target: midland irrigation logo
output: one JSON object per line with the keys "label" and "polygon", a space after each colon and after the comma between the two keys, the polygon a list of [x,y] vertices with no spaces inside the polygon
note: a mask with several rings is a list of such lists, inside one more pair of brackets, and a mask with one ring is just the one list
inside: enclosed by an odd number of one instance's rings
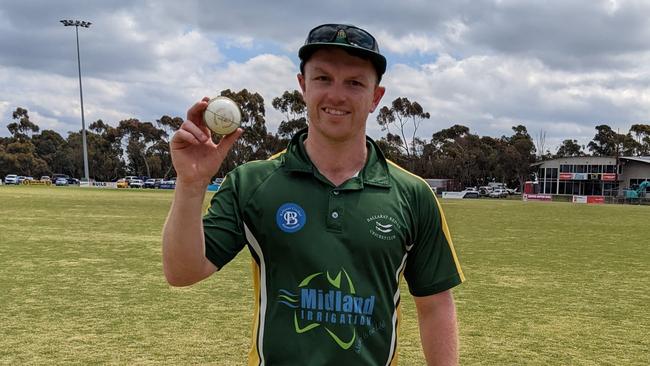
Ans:
{"label": "midland irrigation logo", "polygon": [[[328,271],[313,273],[302,280],[295,291],[280,289],[277,298],[278,303],[282,304],[294,310],[293,323],[296,334],[300,334],[312,331],[323,331],[340,347],[345,350],[349,349],[354,343],[357,337],[357,326],[373,327],[373,312],[376,300],[375,296],[358,296],[352,280],[343,268],[333,279]],[[346,279],[342,284],[342,274]]]}

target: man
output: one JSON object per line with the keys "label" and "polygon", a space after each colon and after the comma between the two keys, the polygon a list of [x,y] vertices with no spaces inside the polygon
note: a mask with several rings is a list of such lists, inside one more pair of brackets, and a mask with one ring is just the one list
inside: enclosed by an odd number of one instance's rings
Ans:
{"label": "man", "polygon": [[375,39],[366,31],[354,26],[327,24],[312,29],[299,53],[302,67],[298,79],[308,111],[309,127],[295,135],[285,151],[266,161],[248,162],[229,173],[201,221],[201,209],[206,187],[241,130],[226,137],[217,145],[213,145],[201,116],[207,104],[207,97],[188,110],[188,117],[171,141],[171,151],[178,178],[173,202],[163,235],[163,261],[166,278],[174,286],[189,285],[206,278],[229,262],[246,245],[254,259],[255,312],[253,342],[249,355],[249,365],[392,365],[397,363],[397,342],[400,303],[399,280],[403,274],[415,299],[423,348],[428,364],[452,365],[458,362],[455,308],[450,289],[463,281],[463,275],[457,260],[442,211],[433,193],[424,181],[386,160],[374,142],[365,136],[367,116],[377,107],[384,93],[379,83],[386,68],[386,60],[380,53]]}

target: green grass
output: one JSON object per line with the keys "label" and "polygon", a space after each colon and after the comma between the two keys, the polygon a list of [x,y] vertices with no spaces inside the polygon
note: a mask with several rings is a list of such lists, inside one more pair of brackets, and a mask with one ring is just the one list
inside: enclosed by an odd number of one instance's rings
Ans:
{"label": "green grass", "polygon": [[[160,231],[172,198],[171,191],[107,190],[54,187],[0,187],[0,364],[191,364],[244,365],[250,341],[252,306],[250,255],[245,251],[213,278],[189,288],[170,288],[164,280],[161,267]],[[503,200],[450,200],[442,202],[467,281],[454,291],[458,309],[462,365],[650,365],[650,223],[650,207],[605,205],[595,206]],[[424,364],[411,295],[404,295],[399,353],[402,365]]]}

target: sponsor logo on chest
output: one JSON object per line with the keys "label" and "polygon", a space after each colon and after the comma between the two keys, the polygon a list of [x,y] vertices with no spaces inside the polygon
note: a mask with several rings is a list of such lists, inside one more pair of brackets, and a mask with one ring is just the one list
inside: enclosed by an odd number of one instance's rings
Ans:
{"label": "sponsor logo on chest", "polygon": [[311,274],[306,277],[298,284],[297,289],[290,288],[278,289],[277,302],[293,310],[293,327],[297,335],[313,331],[329,337],[343,350],[348,350],[354,344],[359,342],[358,336],[359,332],[366,334],[368,330],[377,327],[374,308],[379,301],[374,294],[364,296],[357,293],[357,288],[345,269],[341,269],[334,278],[328,270]]}
{"label": "sponsor logo on chest", "polygon": [[401,228],[399,221],[393,217],[388,215],[382,214],[378,214],[366,218],[366,221],[369,226],[369,231],[371,235],[381,240],[390,241],[395,240],[397,236],[397,233]]}
{"label": "sponsor logo on chest", "polygon": [[276,223],[279,229],[287,233],[294,233],[300,230],[305,224],[307,220],[307,217],[303,208],[297,204],[289,202],[291,203],[286,203],[279,207],[276,213]]}

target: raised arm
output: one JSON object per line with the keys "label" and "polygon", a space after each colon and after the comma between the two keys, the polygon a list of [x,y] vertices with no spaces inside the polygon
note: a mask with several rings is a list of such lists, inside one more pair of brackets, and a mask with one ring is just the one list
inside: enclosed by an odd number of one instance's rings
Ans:
{"label": "raised arm", "polygon": [[240,129],[222,139],[219,144],[214,144],[202,116],[210,98],[205,97],[188,110],[186,120],[174,135],[170,143],[170,150],[173,164],[177,174],[176,186],[173,201],[163,231],[162,243],[163,269],[167,281],[174,286],[187,286],[200,281],[214,273],[217,269],[205,256],[205,246],[202,222],[202,206],[206,190],[211,178],[218,170],[231,147],[244,131]]}

